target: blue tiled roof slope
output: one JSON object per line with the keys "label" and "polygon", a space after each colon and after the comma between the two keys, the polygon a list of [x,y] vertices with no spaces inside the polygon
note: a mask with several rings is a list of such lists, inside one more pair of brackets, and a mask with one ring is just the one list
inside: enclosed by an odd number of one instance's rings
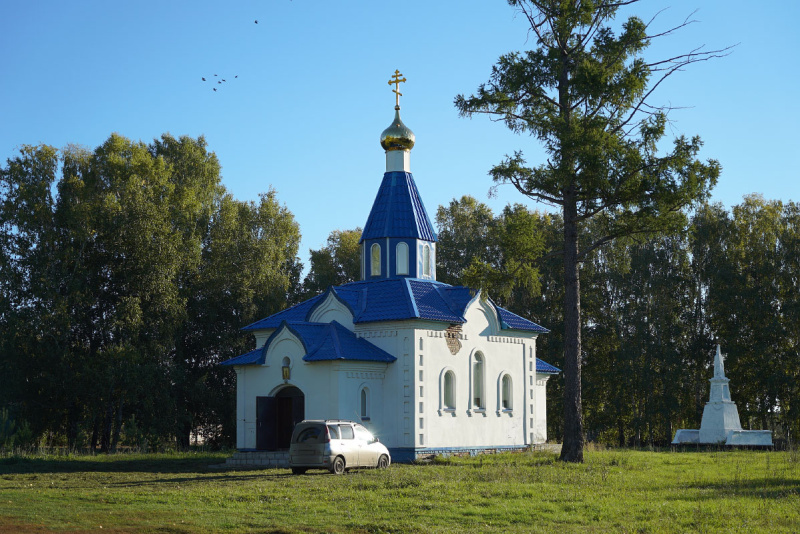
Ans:
{"label": "blue tiled roof slope", "polygon": [[419,317],[415,309],[415,305],[403,279],[396,278],[371,282],[356,282],[341,287],[346,288],[358,288],[362,305],[362,308],[355,319],[356,323],[411,319]]}
{"label": "blue tiled roof slope", "polygon": [[312,308],[327,294],[325,292],[310,299],[253,323],[242,328],[244,331],[257,330],[276,328],[284,321],[305,321]]}
{"label": "blue tiled roof slope", "polygon": [[536,361],[536,372],[544,374],[558,374],[562,371],[556,367],[541,360],[537,358]]}
{"label": "blue tiled roof slope", "polygon": [[361,236],[360,242],[369,239],[385,238],[389,237],[400,238],[412,238],[436,242],[437,237],[423,204],[411,173],[399,171],[385,173],[381,184]]}
{"label": "blue tiled roof slope", "polygon": [[495,305],[495,307],[501,320],[503,329],[523,330],[541,333],[548,333],[549,330],[539,325],[517,315],[499,306]]}
{"label": "blue tiled roof slope", "polygon": [[236,357],[230,359],[220,363],[220,365],[238,365],[253,364],[258,362],[261,357],[262,349],[258,348]]}
{"label": "blue tiled roof slope", "polygon": [[[315,346],[310,346],[307,355],[302,359],[309,361],[345,360],[381,362],[393,362],[397,358],[364,339],[358,337],[352,332],[333,320],[316,340],[309,342],[315,342]],[[298,330],[302,327],[298,325]]]}
{"label": "blue tiled roof slope", "polygon": [[302,360],[309,362],[320,361],[344,360],[380,362],[388,363],[395,361],[395,357],[364,339],[358,337],[352,332],[337,322],[325,323],[293,322],[284,321],[265,343],[263,347],[224,362],[220,365],[260,365],[265,362],[266,354],[272,341],[285,326],[302,342],[306,353]]}
{"label": "blue tiled roof slope", "polygon": [[[276,328],[284,321],[293,322],[308,322],[312,311],[326,296],[329,291],[334,293],[354,312],[354,324],[385,321],[396,321],[420,319],[459,324],[465,322],[464,313],[467,306],[477,294],[474,290],[463,286],[452,286],[436,281],[407,278],[403,277],[354,282],[340,286],[334,286],[324,293],[281,312],[246,326],[243,330],[252,330]],[[503,329],[543,333],[550,331],[497,305],[492,302],[498,314]]]}
{"label": "blue tiled roof slope", "polygon": [[444,284],[433,284],[427,281],[412,279],[406,279],[414,299],[418,312],[418,316],[422,318],[451,323],[465,323],[463,315],[464,308],[458,309],[453,301],[443,294]]}

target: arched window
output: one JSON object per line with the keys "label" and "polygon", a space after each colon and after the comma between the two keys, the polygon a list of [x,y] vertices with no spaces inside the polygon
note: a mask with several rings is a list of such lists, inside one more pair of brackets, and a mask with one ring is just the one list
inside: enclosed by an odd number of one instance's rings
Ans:
{"label": "arched window", "polygon": [[479,352],[474,356],[472,379],[473,379],[472,390],[472,404],[474,409],[481,409],[485,408],[484,388],[484,359],[482,354]]}
{"label": "arched window", "polygon": [[501,381],[501,408],[504,410],[510,410],[513,408],[512,399],[512,381],[510,375],[504,374]]}
{"label": "arched window", "polygon": [[409,249],[407,243],[403,242],[399,242],[396,247],[396,274],[401,275],[409,275]]}
{"label": "arched window", "polygon": [[423,260],[422,258],[423,266],[423,276],[430,276],[431,272],[430,265],[430,246],[426,244],[423,249]]}
{"label": "arched window", "polygon": [[375,243],[371,246],[371,276],[380,276],[381,272],[381,248],[379,244]]}
{"label": "arched window", "polygon": [[369,420],[369,395],[368,388],[365,387],[361,389],[360,396],[360,416],[362,420]]}
{"label": "arched window", "polygon": [[451,410],[455,410],[455,374],[451,371],[447,371],[444,376],[444,381],[443,404],[445,409]]}

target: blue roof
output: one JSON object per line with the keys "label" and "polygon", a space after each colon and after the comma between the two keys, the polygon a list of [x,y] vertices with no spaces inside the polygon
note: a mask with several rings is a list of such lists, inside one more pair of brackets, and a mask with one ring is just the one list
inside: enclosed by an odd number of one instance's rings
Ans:
{"label": "blue roof", "polygon": [[549,374],[560,374],[561,370],[552,365],[545,362],[537,358],[536,361],[536,370],[538,373]]}
{"label": "blue roof", "polygon": [[501,321],[501,328],[505,329],[522,330],[543,333],[548,333],[549,330],[539,325],[517,315],[499,306],[495,305],[497,311]]}
{"label": "blue roof", "polygon": [[411,173],[399,171],[385,173],[381,184],[361,236],[360,242],[370,239],[389,238],[412,238],[434,242],[437,241],[437,237],[423,204]]}
{"label": "blue roof", "polygon": [[262,348],[256,349],[236,357],[230,359],[220,363],[220,365],[241,365],[257,363],[261,357],[262,352]]}
{"label": "blue roof", "polygon": [[337,322],[325,323],[293,322],[284,321],[277,330],[273,333],[262,347],[221,363],[221,365],[233,365],[264,364],[267,351],[272,341],[284,327],[288,329],[302,342],[306,353],[302,360],[309,362],[320,361],[344,360],[380,362],[388,363],[395,361],[395,357],[364,339],[358,337],[352,332]]}
{"label": "blue roof", "polygon": [[[463,313],[466,307],[466,302],[463,307],[458,305],[456,301],[450,298],[444,290],[446,286],[442,284],[433,284],[427,281],[415,279],[406,279],[407,283],[415,301],[419,317],[427,319],[452,323],[465,323]],[[469,293],[468,288],[462,287],[460,293]],[[459,303],[464,299],[459,299]]]}
{"label": "blue roof", "polygon": [[246,326],[241,330],[258,330],[276,328],[284,321],[305,321],[314,306],[324,298],[326,294],[325,292],[310,299]]}
{"label": "blue roof", "polygon": [[[246,326],[243,330],[277,329],[283,322],[308,322],[315,307],[331,293],[345,303],[353,313],[354,324],[384,321],[420,319],[459,324],[465,322],[464,313],[467,306],[475,297],[476,291],[464,286],[453,286],[435,281],[402,277],[354,282],[340,286],[333,286],[323,293],[288,309]],[[540,333],[546,333],[550,330],[517,315],[489,301],[498,313],[502,329]]]}

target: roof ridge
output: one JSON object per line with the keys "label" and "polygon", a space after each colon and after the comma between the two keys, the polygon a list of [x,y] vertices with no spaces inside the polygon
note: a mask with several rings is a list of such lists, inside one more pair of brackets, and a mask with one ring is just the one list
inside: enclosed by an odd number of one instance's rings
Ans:
{"label": "roof ridge", "polygon": [[438,286],[434,286],[435,291],[437,292],[453,314],[465,319],[462,313],[455,309],[455,304],[450,297],[446,292],[447,288],[442,287]]}
{"label": "roof ridge", "polygon": [[407,292],[404,292],[408,299],[407,305],[408,304],[412,315],[416,318],[420,318],[420,313],[418,307],[416,303],[416,298],[413,291],[411,284],[412,279],[408,278],[405,278],[404,281],[407,288]]}

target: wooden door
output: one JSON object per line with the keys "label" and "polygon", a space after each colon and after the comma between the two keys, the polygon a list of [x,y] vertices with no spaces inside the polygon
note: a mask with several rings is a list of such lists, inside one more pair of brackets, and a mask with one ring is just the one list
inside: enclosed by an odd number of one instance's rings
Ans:
{"label": "wooden door", "polygon": [[277,419],[278,405],[275,397],[256,397],[257,408],[256,419],[256,450],[277,450],[276,419]]}

